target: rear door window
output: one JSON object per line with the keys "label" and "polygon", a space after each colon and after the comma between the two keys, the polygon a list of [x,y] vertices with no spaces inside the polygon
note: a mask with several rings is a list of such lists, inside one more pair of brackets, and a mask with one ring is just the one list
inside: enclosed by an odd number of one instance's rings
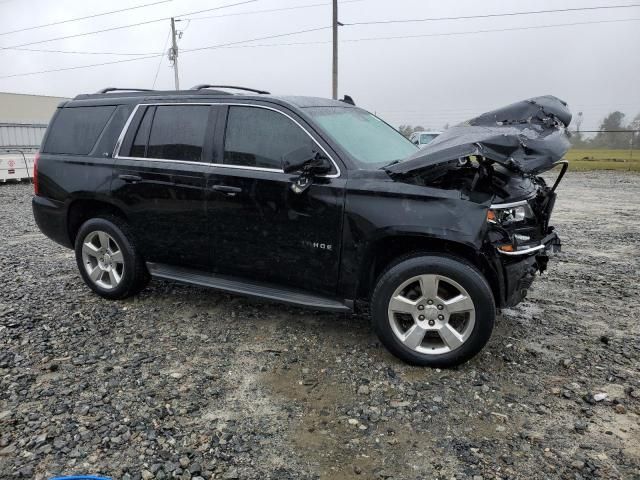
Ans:
{"label": "rear door window", "polygon": [[91,151],[117,106],[93,106],[89,107],[60,108],[48,133],[46,144],[43,149],[44,152],[54,154],[86,155]]}
{"label": "rear door window", "polygon": [[152,158],[191,161],[202,161],[202,156],[209,112],[209,107],[200,105],[178,105],[174,106],[157,106],[153,120],[147,150],[147,157]]}
{"label": "rear door window", "polygon": [[270,110],[258,107],[230,106],[228,114],[224,146],[224,163],[233,165],[275,169],[281,170],[283,156],[303,147],[314,147],[314,142],[301,128],[283,114]]}
{"label": "rear door window", "polygon": [[129,157],[160,159],[203,162],[203,153],[210,107],[206,105],[163,105],[161,106],[152,106],[147,108],[134,136],[129,153]]}

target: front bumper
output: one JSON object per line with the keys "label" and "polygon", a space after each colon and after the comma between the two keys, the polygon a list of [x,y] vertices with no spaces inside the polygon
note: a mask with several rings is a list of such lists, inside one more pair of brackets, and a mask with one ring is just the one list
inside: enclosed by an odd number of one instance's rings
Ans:
{"label": "front bumper", "polygon": [[527,246],[523,249],[512,251],[503,251],[496,247],[497,250],[500,254],[510,256],[523,256],[538,255],[542,253],[548,254],[550,256],[561,251],[561,242],[559,237],[556,232],[552,230],[549,234],[544,237],[537,245]]}
{"label": "front bumper", "polygon": [[514,306],[524,299],[535,278],[537,272],[545,272],[550,257],[561,251],[561,239],[555,231],[550,230],[548,234],[542,239],[538,245],[528,246],[520,250],[510,252],[506,252],[496,249],[499,253],[497,259],[501,265],[503,284],[503,296],[502,307],[508,307]]}

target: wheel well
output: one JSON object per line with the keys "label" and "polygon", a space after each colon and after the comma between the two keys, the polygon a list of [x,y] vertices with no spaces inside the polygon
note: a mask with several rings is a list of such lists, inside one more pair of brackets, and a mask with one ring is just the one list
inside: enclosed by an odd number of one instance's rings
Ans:
{"label": "wheel well", "polygon": [[496,274],[484,257],[471,247],[452,241],[426,237],[409,235],[403,236],[386,237],[380,240],[373,245],[363,263],[358,288],[358,299],[368,300],[379,276],[394,261],[413,252],[431,252],[448,254],[463,258],[480,270],[485,277],[492,291],[498,305],[500,297],[500,291],[499,282]]}
{"label": "wheel well", "polygon": [[83,223],[88,220],[99,216],[112,215],[125,219],[127,218],[122,211],[116,207],[108,203],[94,200],[75,200],[69,207],[67,215],[67,225],[68,233],[71,245],[75,245],[75,239],[78,231]]}

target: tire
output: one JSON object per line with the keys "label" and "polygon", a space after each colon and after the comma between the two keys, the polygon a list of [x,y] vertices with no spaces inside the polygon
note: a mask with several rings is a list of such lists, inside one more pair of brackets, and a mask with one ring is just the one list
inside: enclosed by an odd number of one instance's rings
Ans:
{"label": "tire", "polygon": [[374,329],[380,340],[390,352],[402,360],[413,365],[447,368],[466,362],[478,353],[488,341],[493,329],[496,313],[494,298],[491,289],[482,273],[469,263],[456,257],[424,253],[402,258],[387,269],[379,277],[371,299],[371,317]]}
{"label": "tire", "polygon": [[127,298],[139,292],[148,284],[150,277],[143,258],[136,249],[126,222],[117,217],[110,216],[90,219],[81,226],[76,236],[75,245],[75,251],[76,261],[81,275],[85,283],[96,293],[104,298],[114,300]]}

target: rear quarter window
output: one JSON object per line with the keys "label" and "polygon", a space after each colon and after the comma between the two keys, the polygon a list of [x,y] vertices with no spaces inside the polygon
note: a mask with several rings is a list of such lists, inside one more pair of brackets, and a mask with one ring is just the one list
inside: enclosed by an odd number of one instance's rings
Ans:
{"label": "rear quarter window", "polygon": [[117,106],[95,106],[91,107],[61,108],[55,117],[42,152],[56,154],[87,155],[92,149]]}

